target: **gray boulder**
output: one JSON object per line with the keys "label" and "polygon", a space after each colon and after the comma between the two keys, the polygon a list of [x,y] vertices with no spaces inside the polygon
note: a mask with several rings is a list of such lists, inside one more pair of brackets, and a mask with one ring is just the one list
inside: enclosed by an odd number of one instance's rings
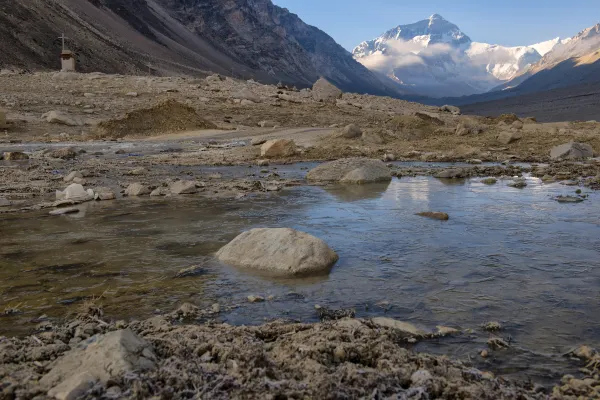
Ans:
{"label": "gray boulder", "polygon": [[50,370],[39,382],[42,387],[50,389],[48,395],[55,398],[72,399],[78,398],[97,381],[106,384],[109,380],[134,371],[141,372],[154,369],[156,358],[150,345],[142,339],[138,337],[130,330],[126,329],[92,337],[65,354],[50,365]]}
{"label": "gray boulder", "polygon": [[315,182],[336,182],[358,184],[387,181],[391,180],[391,173],[388,167],[382,161],[378,160],[362,158],[349,158],[334,161],[323,164],[309,171],[306,177],[307,180]]}
{"label": "gray boulder", "polygon": [[579,159],[590,158],[594,156],[594,152],[592,147],[589,144],[573,142],[572,142],[554,147],[551,151],[551,158],[555,160],[560,159]]}
{"label": "gray boulder", "polygon": [[325,242],[311,235],[288,228],[259,228],[242,233],[232,241],[217,252],[216,257],[224,263],[265,273],[273,276],[288,277],[295,276],[318,275],[328,273],[339,257]]}
{"label": "gray boulder", "polygon": [[316,81],[312,88],[313,99],[321,102],[336,103],[336,99],[340,99],[344,93],[340,89],[335,86],[326,79],[322,77]]}

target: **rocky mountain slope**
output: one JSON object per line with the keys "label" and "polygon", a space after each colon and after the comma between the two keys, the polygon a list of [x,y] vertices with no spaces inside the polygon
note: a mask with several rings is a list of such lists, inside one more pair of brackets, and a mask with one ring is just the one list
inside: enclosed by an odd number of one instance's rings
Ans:
{"label": "rocky mountain slope", "polygon": [[270,0],[43,0],[16,2],[0,9],[0,68],[59,69],[60,34],[64,32],[69,37],[68,46],[76,51],[80,70],[90,72],[167,74],[180,73],[200,75],[209,71],[267,82],[282,81],[290,85],[309,86],[320,76],[324,76],[344,90],[377,94],[398,95],[392,83],[387,82],[355,61],[350,54],[325,33],[305,23],[287,10],[273,5]]}
{"label": "rocky mountain slope", "polygon": [[530,66],[541,60],[543,55],[560,43],[560,38],[529,46],[510,47],[474,42],[454,24],[446,20],[438,14],[434,14],[428,19],[409,25],[401,25],[388,31],[376,39],[364,42],[357,46],[353,52],[355,58],[369,68],[389,76],[400,84],[411,89],[415,93],[425,96],[436,97],[469,95],[486,92],[502,83],[528,71]]}

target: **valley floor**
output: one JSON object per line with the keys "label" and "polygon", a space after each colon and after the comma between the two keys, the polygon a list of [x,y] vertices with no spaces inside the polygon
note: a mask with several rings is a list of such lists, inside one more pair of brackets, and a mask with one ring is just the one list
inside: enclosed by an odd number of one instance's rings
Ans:
{"label": "valley floor", "polygon": [[[311,92],[215,77],[203,80],[181,77],[119,76],[96,74],[41,73],[0,75],[0,106],[7,111],[8,124],[0,135],[0,212],[3,216],[73,204],[57,203],[57,192],[76,180],[87,188],[104,188],[93,193],[112,193],[118,202],[134,183],[161,196],[178,180],[194,181],[200,197],[239,199],[249,195],[266,196],[287,186],[308,185],[304,179],[280,178],[276,166],[299,162],[364,157],[417,163],[413,165],[389,164],[393,175],[439,175],[441,169],[421,162],[461,162],[470,164],[442,171],[440,178],[519,176],[526,172],[549,181],[569,181],[570,185],[597,189],[600,185],[600,164],[595,158],[584,162],[551,160],[552,147],[574,141],[584,143],[600,152],[600,124],[595,122],[540,123],[508,114],[492,118],[452,114],[433,107],[387,98],[349,94],[317,102]],[[123,323],[104,321],[100,309],[88,309],[74,320],[41,329],[33,336],[0,339],[0,398],[45,398],[48,389],[58,382],[37,382],[80,343],[97,334],[120,331],[119,335],[135,334],[151,345],[134,358],[148,367],[148,372],[134,373],[125,367],[95,386],[85,376],[70,380],[55,397],[84,393],[86,398],[389,398],[412,399],[445,398],[499,399],[592,398],[599,397],[598,360],[593,352],[580,357],[587,378],[566,377],[548,394],[535,385],[511,383],[445,357],[417,354],[406,349],[414,339],[401,330],[368,320],[346,319],[310,324],[276,322],[255,327],[236,327],[210,321],[219,312],[188,307],[176,313],[139,322]],[[197,174],[189,167],[204,166],[237,166],[249,169],[245,179],[220,173]],[[264,141],[275,139],[293,140],[294,152],[265,153]],[[186,320],[201,324],[181,325]]]}

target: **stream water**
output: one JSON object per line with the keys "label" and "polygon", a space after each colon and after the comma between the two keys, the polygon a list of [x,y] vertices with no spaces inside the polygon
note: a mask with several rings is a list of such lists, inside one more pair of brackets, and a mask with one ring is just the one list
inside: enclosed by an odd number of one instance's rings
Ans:
{"label": "stream water", "polygon": [[[169,312],[185,301],[208,307],[215,302],[241,305],[220,318],[232,324],[257,324],[276,317],[315,322],[314,304],[335,308],[355,308],[359,318],[385,314],[432,330],[437,324],[473,330],[471,335],[419,344],[418,349],[463,358],[476,355],[477,349],[484,348],[489,335],[478,328],[487,321],[500,321],[506,329],[499,334],[515,346],[500,361],[488,360],[484,366],[507,375],[524,373],[538,380],[549,380],[573,366],[559,355],[580,343],[600,347],[600,193],[590,192],[588,200],[578,204],[560,204],[552,197],[574,192],[575,188],[529,178],[525,189],[510,188],[502,181],[493,186],[482,185],[478,179],[448,182],[428,177],[394,179],[391,183],[335,188],[298,187],[256,200],[213,201],[191,197],[163,199],[133,199],[83,204],[84,212],[70,216],[53,217],[44,212],[0,216],[0,311],[14,307],[22,313],[0,317],[0,334],[21,334],[31,331],[38,316],[63,317],[85,299],[99,297],[109,318],[144,318],[160,311]],[[263,227],[293,227],[324,239],[341,257],[329,276],[309,279],[270,279],[217,263],[211,255],[244,229]],[[443,222],[415,216],[418,211],[447,211],[451,220]],[[203,267],[195,277],[176,278],[177,271],[195,265]],[[275,296],[273,301],[250,304],[245,300],[248,295]],[[305,172],[288,165],[288,174],[300,176]]]}

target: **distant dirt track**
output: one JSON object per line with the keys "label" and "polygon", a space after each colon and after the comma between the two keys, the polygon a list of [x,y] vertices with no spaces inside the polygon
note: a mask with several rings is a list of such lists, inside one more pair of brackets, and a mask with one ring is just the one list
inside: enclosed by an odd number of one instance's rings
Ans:
{"label": "distant dirt track", "polygon": [[487,116],[496,116],[507,113],[513,113],[521,117],[534,117],[540,122],[552,122],[574,120],[584,121],[595,120],[600,120],[600,83],[590,85],[584,85],[524,95],[500,100],[477,103],[461,106],[461,111],[465,114],[471,114]]}

